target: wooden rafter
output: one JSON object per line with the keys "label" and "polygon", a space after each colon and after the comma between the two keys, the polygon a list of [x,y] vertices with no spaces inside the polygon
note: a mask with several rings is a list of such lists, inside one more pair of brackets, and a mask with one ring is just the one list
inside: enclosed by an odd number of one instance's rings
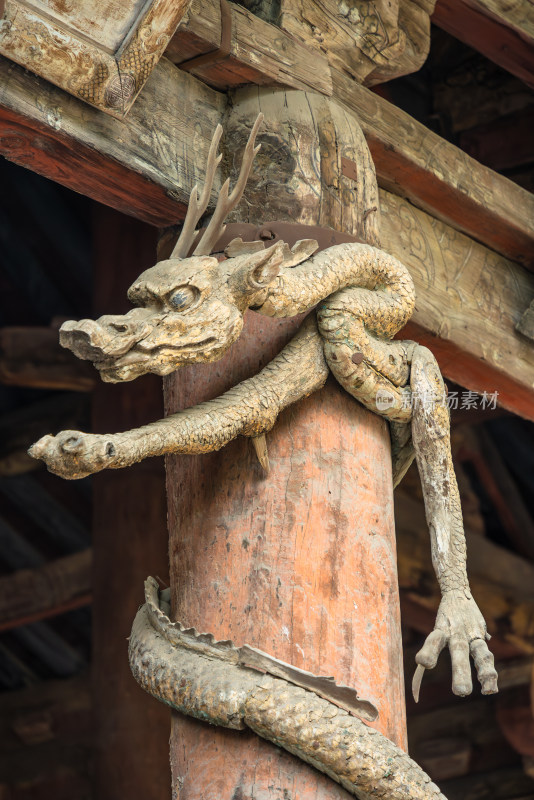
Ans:
{"label": "wooden rafter", "polygon": [[432,19],[434,23],[484,55],[528,84],[534,87],[534,8],[530,0],[519,0],[513,3],[506,0],[438,0]]}
{"label": "wooden rafter", "polygon": [[92,553],[91,548],[79,553],[67,556],[33,569],[25,569],[0,578],[0,631],[4,631],[63,613],[69,610],[87,605],[91,602],[91,575]]}
{"label": "wooden rafter", "polygon": [[33,326],[25,327],[6,327],[0,329],[0,383],[8,385],[62,390],[89,391],[95,386],[97,376],[90,365],[75,358],[72,353],[59,346],[58,329]]}

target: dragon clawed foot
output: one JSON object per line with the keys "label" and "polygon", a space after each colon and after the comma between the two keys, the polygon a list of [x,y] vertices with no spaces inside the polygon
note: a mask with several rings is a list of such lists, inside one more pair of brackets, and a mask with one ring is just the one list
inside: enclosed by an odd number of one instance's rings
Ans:
{"label": "dragon clawed foot", "polygon": [[38,440],[28,451],[33,458],[40,459],[45,462],[49,471],[66,479],[80,479],[113,465],[113,458],[115,454],[115,446],[110,435],[90,434],[72,430],[65,430],[55,436],[47,435]]}
{"label": "dragon clawed foot", "polygon": [[498,692],[497,679],[493,656],[485,642],[490,639],[483,616],[468,590],[453,590],[444,594],[439,608],[435,627],[416,656],[417,666],[412,685],[414,700],[418,702],[421,683],[425,669],[434,669],[441,651],[447,646],[450,650],[452,668],[452,692],[459,696],[468,696],[473,690],[470,663],[470,655],[474,662],[483,694],[493,694]]}

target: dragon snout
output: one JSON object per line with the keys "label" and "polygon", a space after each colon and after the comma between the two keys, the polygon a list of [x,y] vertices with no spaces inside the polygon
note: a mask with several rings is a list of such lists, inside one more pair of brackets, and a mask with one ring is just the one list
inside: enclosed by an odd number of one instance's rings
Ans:
{"label": "dragon snout", "polygon": [[83,320],[79,322],[69,321],[63,324],[60,329],[59,336],[61,346],[71,350],[78,358],[94,361],[103,356],[106,343],[105,331],[94,320]]}
{"label": "dragon snout", "polygon": [[104,316],[97,320],[68,321],[61,326],[59,336],[61,345],[75,353],[77,357],[95,362],[111,358],[116,358],[128,352],[144,334],[144,330],[140,329],[133,319],[129,319],[127,314],[123,316]]}

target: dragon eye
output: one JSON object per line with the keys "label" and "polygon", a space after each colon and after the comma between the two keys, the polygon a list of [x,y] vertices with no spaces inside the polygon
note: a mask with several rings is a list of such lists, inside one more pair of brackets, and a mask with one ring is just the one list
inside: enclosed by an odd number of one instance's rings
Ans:
{"label": "dragon eye", "polygon": [[195,302],[199,295],[198,289],[188,286],[183,286],[171,293],[168,299],[168,304],[176,311],[184,311],[190,307]]}

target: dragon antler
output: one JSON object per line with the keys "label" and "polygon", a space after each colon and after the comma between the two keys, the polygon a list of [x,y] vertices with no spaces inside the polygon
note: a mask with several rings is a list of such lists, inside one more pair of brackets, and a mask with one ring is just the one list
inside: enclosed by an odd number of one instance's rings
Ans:
{"label": "dragon antler", "polygon": [[216,155],[217,150],[223,130],[222,126],[218,124],[213,135],[208,156],[205,181],[202,194],[198,195],[198,183],[194,186],[191,192],[188,208],[180,236],[171,254],[171,258],[186,258],[193,242],[197,224],[207,208],[211,193],[216,169],[222,158],[222,154]]}
{"label": "dragon antler", "polygon": [[[259,127],[263,120],[263,116],[261,112],[257,117],[246,145],[239,175],[231,194],[229,194],[229,188],[230,178],[226,180],[221,189],[213,216],[194,252],[195,255],[205,255],[210,253],[214,245],[223,233],[225,229],[223,222],[228,213],[235,207],[242,197],[250,172],[253,160],[262,145],[254,146],[255,140]],[[216,154],[223,130],[220,124],[216,127],[211,143],[208,156],[205,181],[202,193],[199,197],[197,183],[191,191],[188,208],[180,236],[171,254],[171,258],[186,258],[193,243],[197,224],[205,212],[210,198],[216,169],[222,158],[221,154]]]}
{"label": "dragon antler", "polygon": [[245,148],[239,175],[231,193],[229,193],[230,178],[226,180],[221,189],[213,215],[209,224],[194,251],[194,255],[205,255],[211,252],[215,244],[225,230],[224,220],[229,212],[237,205],[243,194],[250,172],[254,158],[262,145],[254,146],[257,133],[264,117],[261,112],[256,119]]}

